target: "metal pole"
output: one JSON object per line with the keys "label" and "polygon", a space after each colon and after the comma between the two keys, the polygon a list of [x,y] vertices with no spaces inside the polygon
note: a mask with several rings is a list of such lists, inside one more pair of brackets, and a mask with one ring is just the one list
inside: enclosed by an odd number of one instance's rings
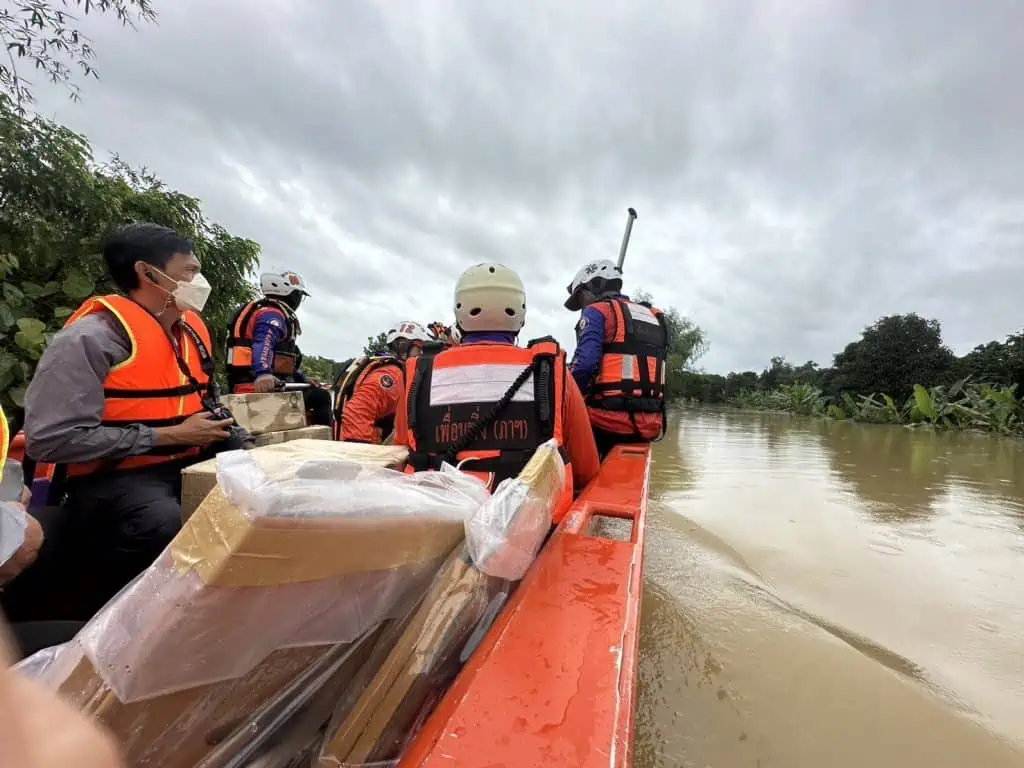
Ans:
{"label": "metal pole", "polygon": [[621,244],[618,259],[617,266],[620,272],[621,272],[630,238],[633,222],[637,217],[637,213],[635,209],[631,207],[627,209],[627,222],[623,238]]}

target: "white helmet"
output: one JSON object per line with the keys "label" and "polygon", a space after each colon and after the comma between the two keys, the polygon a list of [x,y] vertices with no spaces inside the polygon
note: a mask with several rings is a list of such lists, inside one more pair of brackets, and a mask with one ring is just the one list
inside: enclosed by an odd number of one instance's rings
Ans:
{"label": "white helmet", "polygon": [[469,268],[462,273],[455,287],[454,300],[457,326],[463,332],[496,331],[519,333],[525,323],[526,301],[524,286],[518,275],[506,266],[496,263],[482,263]]}
{"label": "white helmet", "polygon": [[288,271],[281,273],[265,273],[261,275],[261,289],[264,296],[287,297],[299,291],[303,296],[309,296],[302,279],[297,273]]}
{"label": "white helmet", "polygon": [[577,311],[581,309],[580,296],[581,289],[587,287],[593,282],[599,280],[609,284],[607,287],[613,290],[621,289],[622,283],[622,273],[614,262],[607,259],[603,259],[590,262],[582,267],[576,274],[567,288],[570,295],[563,306],[572,311]]}
{"label": "white helmet", "polygon": [[395,326],[389,329],[386,333],[386,343],[389,347],[395,340],[404,339],[411,341],[429,342],[433,338],[427,330],[420,324],[413,321],[402,321]]}

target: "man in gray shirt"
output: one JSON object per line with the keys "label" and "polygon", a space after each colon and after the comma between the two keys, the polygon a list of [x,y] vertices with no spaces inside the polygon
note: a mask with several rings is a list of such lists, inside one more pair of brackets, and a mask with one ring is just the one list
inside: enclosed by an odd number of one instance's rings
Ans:
{"label": "man in gray shirt", "polygon": [[[25,571],[3,595],[3,606],[13,621],[48,619],[86,619],[143,570],[148,567],[181,528],[180,469],[227,447],[241,448],[244,435],[233,430],[231,418],[215,412],[209,334],[199,315],[209,291],[190,241],[170,229],[151,224],[135,224],[116,232],[105,245],[104,257],[114,283],[126,295],[91,298],[53,339],[40,361],[27,392],[25,406],[26,455],[39,462],[58,465],[53,478],[65,495],[63,508],[50,514],[61,530],[55,537],[49,532],[37,565]],[[39,605],[41,591],[49,605]]]}

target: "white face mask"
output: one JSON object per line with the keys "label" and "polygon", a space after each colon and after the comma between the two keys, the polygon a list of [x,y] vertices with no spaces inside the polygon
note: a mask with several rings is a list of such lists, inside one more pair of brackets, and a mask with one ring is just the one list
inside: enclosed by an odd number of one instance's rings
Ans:
{"label": "white face mask", "polygon": [[179,281],[175,289],[171,293],[179,310],[186,311],[202,312],[211,292],[212,288],[206,279],[201,273],[197,273],[190,282]]}

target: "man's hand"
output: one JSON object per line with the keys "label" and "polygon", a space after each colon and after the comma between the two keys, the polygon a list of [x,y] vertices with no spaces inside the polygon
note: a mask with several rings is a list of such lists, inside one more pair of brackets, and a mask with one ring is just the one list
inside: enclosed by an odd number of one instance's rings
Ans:
{"label": "man's hand", "polygon": [[20,548],[4,563],[0,565],[0,581],[7,581],[14,578],[35,562],[43,543],[44,537],[43,531],[38,521],[26,512],[26,521],[25,538]]}
{"label": "man's hand", "polygon": [[229,437],[233,419],[216,419],[210,412],[202,411],[189,417],[179,425],[157,428],[157,445],[175,445],[206,446]]}
{"label": "man's hand", "polygon": [[32,493],[32,489],[29,487],[23,487],[20,499],[20,503],[27,508],[31,501]]}
{"label": "man's hand", "polygon": [[60,699],[58,695],[36,682],[5,668],[10,663],[3,635],[6,629],[0,620],[0,746],[0,768],[51,768],[64,765],[80,768],[123,768],[115,742],[93,719],[77,711]]}
{"label": "man's hand", "polygon": [[276,378],[272,375],[267,374],[257,377],[254,383],[254,391],[258,393],[269,393],[275,391],[277,384]]}

